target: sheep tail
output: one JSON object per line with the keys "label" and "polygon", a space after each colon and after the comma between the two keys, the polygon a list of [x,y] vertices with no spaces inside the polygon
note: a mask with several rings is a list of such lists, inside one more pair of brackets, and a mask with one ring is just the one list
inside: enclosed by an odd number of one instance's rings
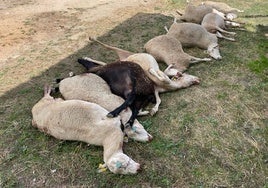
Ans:
{"label": "sheep tail", "polygon": [[44,97],[49,96],[50,96],[51,90],[51,86],[47,84],[45,84],[44,87]]}
{"label": "sheep tail", "polygon": [[177,11],[175,12],[181,16],[184,14],[179,11],[180,10],[175,10]]}
{"label": "sheep tail", "polygon": [[164,28],[168,34],[169,31],[166,25]]}

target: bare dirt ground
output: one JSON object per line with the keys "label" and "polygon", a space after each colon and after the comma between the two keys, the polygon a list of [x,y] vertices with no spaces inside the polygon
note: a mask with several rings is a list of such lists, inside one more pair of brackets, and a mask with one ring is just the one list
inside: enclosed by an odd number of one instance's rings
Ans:
{"label": "bare dirt ground", "polygon": [[1,17],[0,24],[0,68],[5,73],[5,77],[9,77],[8,82],[0,74],[0,95],[22,83],[28,81],[32,76],[36,76],[42,69],[45,69],[71,54],[88,43],[87,39],[89,35],[99,36],[101,35],[138,12],[152,12],[157,5],[162,2],[155,0],[133,0],[129,1],[125,0],[110,0],[88,1],[79,0],[75,1],[71,0],[22,0],[18,1],[14,0],[4,0],[0,2],[0,13]]}

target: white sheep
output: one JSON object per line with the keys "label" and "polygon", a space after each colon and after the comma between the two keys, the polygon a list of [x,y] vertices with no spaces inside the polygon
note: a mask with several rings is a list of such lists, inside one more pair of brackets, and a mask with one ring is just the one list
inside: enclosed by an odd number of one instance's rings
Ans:
{"label": "white sheep", "polygon": [[122,152],[123,140],[123,133],[120,127],[120,117],[112,118],[106,118],[108,111],[96,104],[80,100],[69,100],[65,101],[59,98],[55,99],[50,96],[50,87],[45,87],[44,92],[44,97],[32,107],[32,125],[36,127],[40,130],[58,139],[67,140],[73,140],[82,141],[94,145],[103,146],[104,150],[104,160],[105,164],[113,173],[128,174],[135,174],[140,167],[140,165]]}
{"label": "white sheep", "polygon": [[[214,13],[210,13],[206,15],[205,16],[201,24],[208,32],[215,34],[219,38],[223,38],[231,41],[235,41],[235,39],[234,38],[230,38],[223,35],[220,33],[225,33],[230,35],[234,35],[237,33],[233,32],[229,32],[225,30],[227,25],[224,19],[218,15]],[[235,25],[235,22],[228,22],[228,24],[232,24]]]}
{"label": "white sheep", "polygon": [[[95,103],[101,106],[107,110],[110,111],[114,109],[123,103],[124,99],[112,93],[108,85],[102,78],[95,74],[89,73],[85,73],[83,74],[66,78],[60,81],[59,85],[59,89],[62,95],[66,100],[77,99]],[[128,137],[133,139],[137,141],[148,142],[146,141],[151,141],[153,137],[147,132],[137,119],[135,119],[132,127],[125,127],[124,131],[128,136]],[[131,108],[127,108],[121,112],[119,116],[123,125],[126,125],[132,113]]]}
{"label": "white sheep", "polygon": [[193,23],[176,23],[176,19],[174,22],[171,26],[167,31],[167,35],[171,36],[175,38],[180,41],[183,47],[198,47],[202,49],[207,49],[208,54],[215,59],[222,59],[222,58],[219,51],[218,39],[215,34],[210,33],[204,28],[201,25]]}
{"label": "white sheep", "polygon": [[215,13],[222,17],[223,19],[225,16],[225,14],[217,10],[212,8],[212,7],[205,5],[197,5],[199,6],[192,5],[188,5],[185,9],[184,13],[182,14],[181,12],[177,11],[177,13],[181,16],[180,19],[181,20],[187,22],[189,22],[199,24],[202,22],[204,16],[209,13]]}
{"label": "white sheep", "polygon": [[162,35],[155,37],[148,41],[144,46],[145,49],[147,53],[151,54],[157,61],[160,61],[173,66],[169,66],[164,72],[169,76],[173,76],[177,72],[175,71],[183,72],[188,68],[190,64],[199,62],[204,61],[211,61],[211,59],[209,58],[198,58],[190,55],[184,52],[181,43],[175,38],[169,35]]}
{"label": "white sheep", "polygon": [[203,2],[202,1],[202,5],[205,5],[218,10],[219,11],[227,14],[230,13],[238,13],[236,12],[240,13],[245,11],[241,10],[240,10],[236,8],[234,8],[225,3],[221,2],[207,1]]}
{"label": "white sheep", "polygon": [[[160,69],[158,64],[156,60],[151,54],[145,53],[137,53],[132,55],[131,55],[124,59],[124,61],[129,61],[134,62],[138,64],[142,67],[146,74],[151,80],[158,85],[167,84],[169,84],[171,81],[169,77],[162,71]],[[171,76],[175,76],[177,75],[173,75]]]}

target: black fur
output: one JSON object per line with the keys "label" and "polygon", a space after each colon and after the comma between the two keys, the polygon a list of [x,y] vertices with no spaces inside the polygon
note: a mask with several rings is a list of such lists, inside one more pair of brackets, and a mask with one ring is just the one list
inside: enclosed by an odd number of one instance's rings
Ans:
{"label": "black fur", "polygon": [[132,116],[126,124],[132,126],[134,121],[135,120],[140,109],[146,106],[150,102],[155,102],[154,89],[154,84],[146,75],[142,68],[138,64],[130,62],[122,62],[120,61],[101,66],[96,65],[94,62],[83,59],[78,59],[78,62],[84,66],[88,71],[88,72],[96,74],[104,79],[109,85],[112,92],[113,93],[125,99],[124,103],[112,111],[106,116],[113,117],[118,116],[121,111],[128,107],[130,107],[132,111]]}

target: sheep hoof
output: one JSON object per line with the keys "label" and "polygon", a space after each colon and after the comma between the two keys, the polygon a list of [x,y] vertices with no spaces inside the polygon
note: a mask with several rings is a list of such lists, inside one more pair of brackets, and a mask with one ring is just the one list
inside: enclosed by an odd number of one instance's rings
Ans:
{"label": "sheep hoof", "polygon": [[113,113],[109,113],[108,112],[107,117],[112,118],[117,116],[112,114]]}
{"label": "sheep hoof", "polygon": [[147,111],[144,111],[140,110],[138,114],[138,116],[144,116],[149,114],[151,112]]}
{"label": "sheep hoof", "polygon": [[152,116],[156,114],[157,110],[158,109],[154,109],[154,108],[150,110],[150,115]]}

